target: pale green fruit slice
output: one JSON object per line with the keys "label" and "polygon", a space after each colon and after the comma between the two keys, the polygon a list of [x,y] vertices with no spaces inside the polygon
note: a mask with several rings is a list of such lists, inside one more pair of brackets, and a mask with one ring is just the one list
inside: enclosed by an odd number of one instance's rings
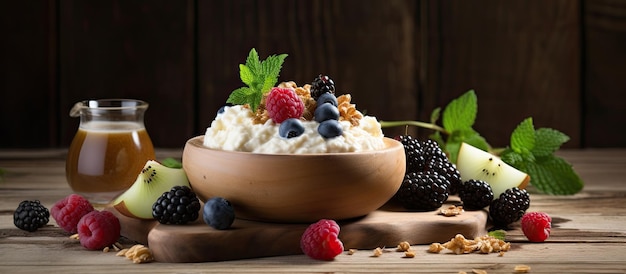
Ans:
{"label": "pale green fruit slice", "polygon": [[156,201],[164,192],[168,192],[173,186],[186,186],[190,187],[185,171],[181,168],[173,168],[167,167],[158,162],[153,160],[148,160],[144,167],[131,187],[114,199],[112,203],[113,207],[122,214],[129,217],[141,219],[153,219],[152,212],[152,206]]}
{"label": "pale green fruit slice", "polygon": [[500,158],[485,151],[470,145],[466,143],[462,143],[458,154],[456,166],[464,182],[471,179],[478,180],[482,180],[488,183],[491,187],[494,195],[494,199],[498,198],[500,194],[509,189],[515,187],[522,189],[526,187],[530,180],[530,176],[523,172],[503,162]]}

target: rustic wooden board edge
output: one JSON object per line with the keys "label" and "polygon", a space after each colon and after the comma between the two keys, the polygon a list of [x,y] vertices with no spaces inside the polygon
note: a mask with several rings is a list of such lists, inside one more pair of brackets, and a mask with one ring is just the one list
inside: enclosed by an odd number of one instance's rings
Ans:
{"label": "rustic wooden board edge", "polygon": [[[156,260],[160,262],[176,263],[209,262],[301,254],[299,240],[308,224],[287,224],[265,223],[237,219],[230,230],[216,230],[199,221],[183,227],[179,226],[156,224],[147,234],[147,242]],[[339,237],[344,244],[344,248],[368,249],[395,246],[402,241],[407,241],[412,244],[427,244],[447,241],[457,234],[462,234],[469,238],[486,235],[487,211],[468,211],[458,216],[448,217],[436,214],[439,211],[417,212],[378,210],[362,218],[339,222],[341,229]]]}

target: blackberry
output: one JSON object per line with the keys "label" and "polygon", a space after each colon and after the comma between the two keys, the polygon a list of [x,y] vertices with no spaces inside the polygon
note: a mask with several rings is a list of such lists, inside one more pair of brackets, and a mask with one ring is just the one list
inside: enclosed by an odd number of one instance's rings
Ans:
{"label": "blackberry", "polygon": [[490,203],[489,214],[493,223],[497,227],[505,228],[510,224],[519,220],[530,206],[530,199],[529,195],[525,190],[514,187],[515,188],[508,189],[497,198]]}
{"label": "blackberry", "polygon": [[188,186],[173,186],[169,192],[164,192],[152,206],[152,216],[162,224],[185,224],[194,221],[199,217],[200,203],[195,193]]}
{"label": "blackberry", "polygon": [[420,172],[424,170],[425,162],[424,158],[422,154],[422,148],[421,144],[418,139],[414,139],[409,135],[403,135],[396,138],[403,144],[405,153],[406,161],[406,173],[415,172]]}
{"label": "blackberry", "polygon": [[49,221],[50,214],[48,209],[41,204],[39,200],[31,201],[25,200],[20,203],[17,208],[14,212],[14,222],[15,226],[23,230],[31,232],[35,231],[42,227],[46,225]]}
{"label": "blackberry", "polygon": [[459,196],[462,202],[465,209],[472,210],[479,210],[484,208],[490,205],[493,200],[494,195],[489,184],[486,181],[470,179],[462,184],[459,190]]}
{"label": "blackberry", "polygon": [[395,195],[395,199],[404,207],[411,210],[426,211],[436,210],[448,199],[448,190],[449,184],[443,176],[437,173],[427,171],[418,173],[412,172],[406,174],[399,189]]}
{"label": "blackberry", "polygon": [[312,83],[310,93],[311,91],[311,97],[316,100],[323,94],[325,93],[329,93],[334,94],[335,92],[335,88],[334,81],[328,76],[324,75],[320,75],[315,78]]}
{"label": "blackberry", "polygon": [[445,153],[438,144],[437,142],[431,139],[426,140],[422,142],[423,151],[423,155],[425,159],[426,162],[430,161],[431,159],[435,159],[448,161],[447,155]]}
{"label": "blackberry", "polygon": [[426,171],[430,170],[438,173],[444,176],[450,185],[449,194],[457,194],[459,188],[462,183],[462,180],[460,174],[455,165],[450,162],[447,158],[441,158],[437,157],[431,158],[427,163],[425,169]]}

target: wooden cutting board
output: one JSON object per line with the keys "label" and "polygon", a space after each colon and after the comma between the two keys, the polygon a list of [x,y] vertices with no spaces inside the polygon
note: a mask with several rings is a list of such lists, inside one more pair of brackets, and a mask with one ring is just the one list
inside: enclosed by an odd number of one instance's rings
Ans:
{"label": "wooden cutting board", "polygon": [[[208,262],[298,254],[302,254],[299,243],[301,235],[309,224],[289,224],[267,223],[236,219],[231,228],[227,230],[217,230],[203,223],[201,218],[193,224],[181,225],[164,225],[154,221],[142,221],[124,216],[112,209],[108,209],[118,216],[122,225],[122,235],[132,240],[148,245],[157,261],[162,262]],[[391,205],[386,206],[364,217],[338,222],[341,230],[339,236],[346,249],[373,249],[377,247],[394,247],[404,240],[412,244],[429,244],[435,242],[446,242],[459,233],[469,238],[486,235],[487,211],[465,211],[460,215],[449,217],[438,214],[440,210],[428,212],[408,212]]]}

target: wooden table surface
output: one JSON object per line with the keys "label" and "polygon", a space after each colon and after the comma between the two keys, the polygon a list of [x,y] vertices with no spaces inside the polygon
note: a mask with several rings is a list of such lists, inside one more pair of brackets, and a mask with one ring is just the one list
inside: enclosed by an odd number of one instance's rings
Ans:
{"label": "wooden table surface", "polygon": [[[426,252],[428,245],[414,245],[417,255],[413,258],[403,258],[403,253],[385,252],[381,257],[372,257],[372,250],[360,250],[353,255],[341,254],[334,261],[326,262],[312,260],[304,255],[286,256],[204,263],[159,263],[135,264],[124,258],[115,256],[115,252],[88,251],[62,231],[51,218],[49,225],[33,233],[20,230],[13,225],[12,214],[21,200],[39,199],[48,209],[55,202],[71,193],[64,176],[64,150],[26,151],[0,150],[0,166],[5,172],[0,183],[0,273],[129,273],[133,272],[150,273],[197,273],[201,272],[232,273],[367,273],[377,272],[458,273],[464,271],[471,274],[473,270],[484,270],[488,273],[514,273],[515,265],[526,265],[531,267],[530,273],[626,273],[626,149],[561,150],[558,154],[570,162],[586,183],[584,191],[572,196],[552,196],[531,193],[531,211],[541,211],[549,213],[553,219],[552,235],[545,243],[528,243],[518,225],[508,232],[506,240],[512,243],[512,249],[500,257],[496,252],[487,255],[475,254],[455,255],[447,253],[433,254]],[[181,150],[157,150],[157,158],[180,157]],[[121,241],[128,246],[133,244]]]}

